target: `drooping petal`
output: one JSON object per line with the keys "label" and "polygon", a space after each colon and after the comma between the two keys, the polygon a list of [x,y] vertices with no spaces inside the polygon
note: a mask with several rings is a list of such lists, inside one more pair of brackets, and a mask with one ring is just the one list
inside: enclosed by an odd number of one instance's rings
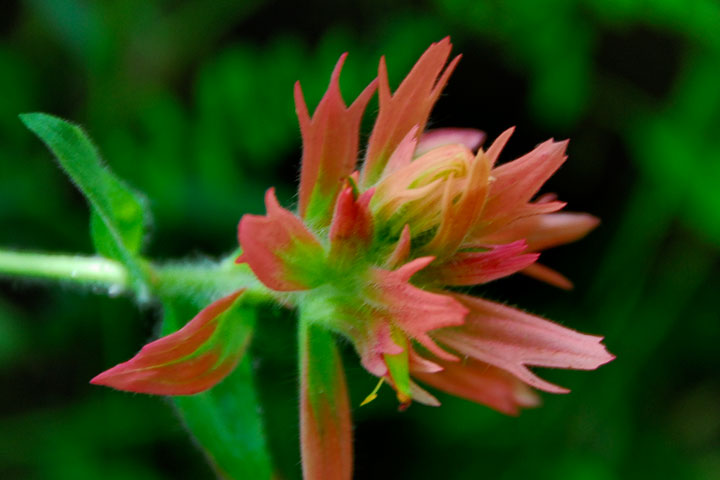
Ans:
{"label": "drooping petal", "polygon": [[[484,241],[491,243],[506,243],[525,238],[528,244],[528,251],[539,251],[560,245],[573,242],[582,238],[599,225],[600,221],[597,217],[584,213],[561,212],[537,215],[516,220],[500,230],[484,237]],[[542,202],[546,204],[550,202]]]}
{"label": "drooping petal", "polygon": [[[416,401],[427,406],[439,407],[441,404],[434,396],[425,390],[416,383],[410,380],[410,387],[412,398]],[[403,407],[401,404],[401,409]]]}
{"label": "drooping petal", "polygon": [[377,81],[371,82],[350,107],[346,107],[341,94],[339,84],[340,73],[347,54],[343,54],[338,61],[332,74],[329,87],[311,118],[306,105],[299,82],[295,86],[295,103],[303,140],[303,154],[299,193],[299,208],[300,216],[313,224],[323,226],[329,223],[335,198],[342,185],[342,180],[353,172],[358,154],[358,141],[360,124],[366,105],[376,89]]}
{"label": "drooping petal", "polygon": [[387,382],[396,392],[400,411],[407,409],[414,400],[429,406],[439,406],[440,402],[431,394],[411,380],[410,374],[414,371],[435,372],[443,369],[435,363],[424,358],[415,352],[412,344],[395,328],[393,338],[395,344],[402,345],[402,351],[393,355],[386,354],[384,358],[387,368],[387,374],[384,378]]}
{"label": "drooping petal", "polygon": [[421,372],[412,372],[415,378],[426,384],[453,395],[483,404],[508,415],[518,415],[520,408],[530,408],[539,405],[540,399],[532,389],[515,377],[505,371],[482,362],[470,359],[460,362],[449,362],[439,361],[443,369],[437,373]]}
{"label": "drooping petal", "polygon": [[452,47],[448,37],[439,42],[432,44],[420,58],[393,95],[390,90],[384,56],[380,61],[379,72],[379,112],[369,140],[367,153],[361,179],[364,186],[373,185],[380,177],[390,156],[412,127],[418,126],[418,135],[424,130],[430,111],[459,60],[459,55],[444,69]]}
{"label": "drooping petal", "polygon": [[461,325],[468,310],[450,295],[430,292],[414,286],[409,281],[414,274],[428,265],[434,259],[430,257],[422,257],[414,260],[393,271],[384,270],[377,268],[373,269],[373,287],[367,297],[369,306],[379,314],[385,317],[410,338],[415,340],[440,358],[451,360],[456,358],[438,347],[427,333],[433,330],[444,327]]}
{"label": "drooping petal", "polygon": [[265,200],[267,212],[266,216],[245,214],[240,221],[238,234],[243,253],[236,262],[246,262],[258,278],[269,288],[279,291],[291,291],[308,289],[323,282],[323,270],[325,254],[322,246],[315,236],[308,230],[299,218],[279,205],[272,188],[267,191]]}
{"label": "drooping petal", "polygon": [[409,360],[410,370],[413,375],[419,372],[428,373],[434,373],[444,370],[438,363],[429,360],[418,354],[415,350],[411,344],[409,351]]}
{"label": "drooping petal", "polygon": [[461,328],[439,330],[432,335],[435,340],[459,353],[500,368],[512,374],[533,387],[553,393],[567,393],[568,390],[543,380],[530,371],[526,366],[533,366],[587,370],[592,370],[612,360],[614,356],[608,353],[601,341],[602,337],[583,334],[543,319],[503,305],[477,298],[457,294],[453,296],[470,310],[465,323]]}
{"label": "drooping petal", "polygon": [[540,281],[544,282],[556,287],[566,290],[570,290],[574,287],[572,281],[560,273],[544,265],[535,263],[523,269],[521,273]]}
{"label": "drooping petal", "polygon": [[468,128],[441,128],[426,131],[421,135],[414,154],[418,157],[437,147],[450,144],[460,144],[465,145],[470,150],[475,151],[481,146],[486,137],[485,133],[480,130]]}
{"label": "drooping petal", "polygon": [[133,358],[102,373],[92,379],[91,383],[133,392],[163,395],[189,395],[207,390],[222,380],[233,369],[244,353],[251,337],[256,315],[254,309],[242,307],[238,298],[243,292],[239,291],[213,303],[204,309],[180,330],[146,345]]}
{"label": "drooping petal", "polygon": [[482,284],[504,277],[525,269],[536,261],[540,254],[535,253],[526,253],[527,245],[523,239],[509,244],[486,246],[489,250],[482,252],[460,252],[455,254],[445,263],[427,268],[424,277],[427,281],[449,286],[466,286]]}
{"label": "drooping petal", "polygon": [[330,333],[326,330],[308,325],[302,325],[299,340],[301,372],[301,397],[300,414],[302,467],[304,480],[350,480],[352,476],[352,432],[349,403],[346,382],[340,356]]}

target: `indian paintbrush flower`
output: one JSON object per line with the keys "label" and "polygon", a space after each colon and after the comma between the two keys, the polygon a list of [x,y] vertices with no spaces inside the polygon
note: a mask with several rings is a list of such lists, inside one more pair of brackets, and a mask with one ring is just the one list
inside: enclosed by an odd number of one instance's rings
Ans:
{"label": "indian paintbrush flower", "polygon": [[[304,144],[297,214],[280,206],[272,188],[266,193],[266,215],[244,215],[237,231],[243,253],[236,261],[246,263],[266,288],[282,293],[300,312],[301,419],[303,468],[307,479],[350,478],[352,467],[349,406],[344,376],[332,334],[351,340],[366,370],[394,388],[402,409],[414,401],[435,406],[440,402],[417,382],[511,413],[539,404],[534,388],[556,394],[568,391],[535,375],[528,366],[591,370],[613,359],[596,336],[583,334],[513,308],[458,292],[458,288],[479,285],[519,272],[567,289],[571,285],[563,275],[537,263],[541,250],[580,239],[597,225],[597,219],[587,214],[558,212],[566,205],[549,195],[536,197],[543,184],[565,162],[567,142],[548,140],[520,158],[503,163],[498,160],[514,129],[505,130],[487,149],[480,148],[485,136],[481,131],[466,129],[425,130],[429,113],[460,57],[447,64],[452,45],[447,38],[430,46],[395,92],[390,91],[384,58],[377,76],[349,107],[343,101],[338,83],[345,55],[337,62],[327,91],[311,117],[298,82],[294,98]],[[242,286],[239,291],[210,305],[180,331],[145,346],[136,357],[96,377],[92,382],[130,391],[161,394],[191,394],[211,387],[228,373],[245,350],[248,336],[236,334],[225,314],[243,298]],[[357,168],[360,124],[366,105],[378,89],[379,110],[361,167]]]}

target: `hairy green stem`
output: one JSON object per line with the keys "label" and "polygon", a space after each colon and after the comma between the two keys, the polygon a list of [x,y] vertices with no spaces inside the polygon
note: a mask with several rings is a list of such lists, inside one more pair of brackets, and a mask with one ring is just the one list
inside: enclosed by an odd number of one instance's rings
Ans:
{"label": "hairy green stem", "polygon": [[68,281],[80,284],[91,285],[100,284],[121,291],[129,287],[129,276],[126,269],[121,263],[98,256],[80,256],[23,252],[0,251],[0,276],[6,276]]}
{"label": "hairy green stem", "polygon": [[[146,263],[145,267],[149,273],[152,294],[161,298],[170,296],[192,297],[201,305],[206,304],[239,289],[245,289],[248,300],[261,303],[275,300],[285,304],[290,302],[266,288],[255,276],[247,265],[236,265],[232,258],[218,263],[207,260],[199,262],[183,262],[161,265]],[[71,282],[82,285],[107,287],[108,291],[119,293],[131,290],[130,274],[124,265],[117,261],[97,256],[85,256],[28,252],[0,251],[0,276],[15,277],[55,281]]]}
{"label": "hairy green stem", "polygon": [[154,266],[152,270],[152,280],[154,292],[161,297],[174,296],[186,296],[191,295],[202,304],[206,304],[239,289],[245,289],[245,300],[260,303],[276,300],[284,303],[277,293],[270,290],[261,283],[246,264],[234,264],[234,256],[219,263],[209,261],[193,262],[183,262]]}

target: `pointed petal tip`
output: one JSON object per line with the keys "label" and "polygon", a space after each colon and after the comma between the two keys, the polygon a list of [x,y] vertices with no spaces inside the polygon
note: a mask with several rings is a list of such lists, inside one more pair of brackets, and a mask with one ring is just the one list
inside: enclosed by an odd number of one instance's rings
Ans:
{"label": "pointed petal tip", "polygon": [[536,280],[544,282],[552,286],[568,291],[573,290],[574,286],[573,282],[565,276],[559,272],[544,265],[537,263],[533,263],[522,270],[520,272]]}
{"label": "pointed petal tip", "polygon": [[275,192],[275,187],[271,187],[266,190],[265,197],[266,210],[267,209],[271,209],[270,205],[274,206],[279,204],[276,197]]}
{"label": "pointed petal tip", "polygon": [[108,377],[110,376],[109,374],[112,369],[103,372],[97,375],[90,380],[89,383],[93,385],[106,386],[111,386],[108,382]]}
{"label": "pointed petal tip", "polygon": [[532,408],[539,407],[542,403],[542,399],[536,392],[529,388],[516,388],[515,393],[515,398],[518,404],[525,408]]}
{"label": "pointed petal tip", "polygon": [[341,54],[337,62],[336,63],[331,75],[330,88],[335,88],[339,90],[339,80],[343,66],[348,55],[348,52],[343,52],[345,53]]}
{"label": "pointed petal tip", "polygon": [[613,361],[617,358],[615,355],[608,351],[606,346],[602,342],[604,339],[604,337],[598,337],[598,344],[602,347],[603,351],[601,357],[598,361],[599,362],[595,368],[596,369]]}
{"label": "pointed petal tip", "polygon": [[435,260],[436,256],[425,256],[413,260],[403,265],[395,271],[404,281],[408,281],[414,274],[426,267]]}

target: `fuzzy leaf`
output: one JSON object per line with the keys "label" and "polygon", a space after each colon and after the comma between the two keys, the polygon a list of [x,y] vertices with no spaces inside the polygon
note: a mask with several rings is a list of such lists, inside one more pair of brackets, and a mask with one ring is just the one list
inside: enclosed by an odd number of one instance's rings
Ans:
{"label": "fuzzy leaf", "polygon": [[142,299],[148,297],[144,271],[136,257],[141,248],[149,217],[143,197],[129,187],[102,164],[99,152],[83,130],[79,127],[56,117],[42,113],[20,114],[21,121],[42,140],[56,157],[58,162],[88,201],[91,209],[91,229],[94,245],[101,255],[120,261],[129,269],[135,290]]}

